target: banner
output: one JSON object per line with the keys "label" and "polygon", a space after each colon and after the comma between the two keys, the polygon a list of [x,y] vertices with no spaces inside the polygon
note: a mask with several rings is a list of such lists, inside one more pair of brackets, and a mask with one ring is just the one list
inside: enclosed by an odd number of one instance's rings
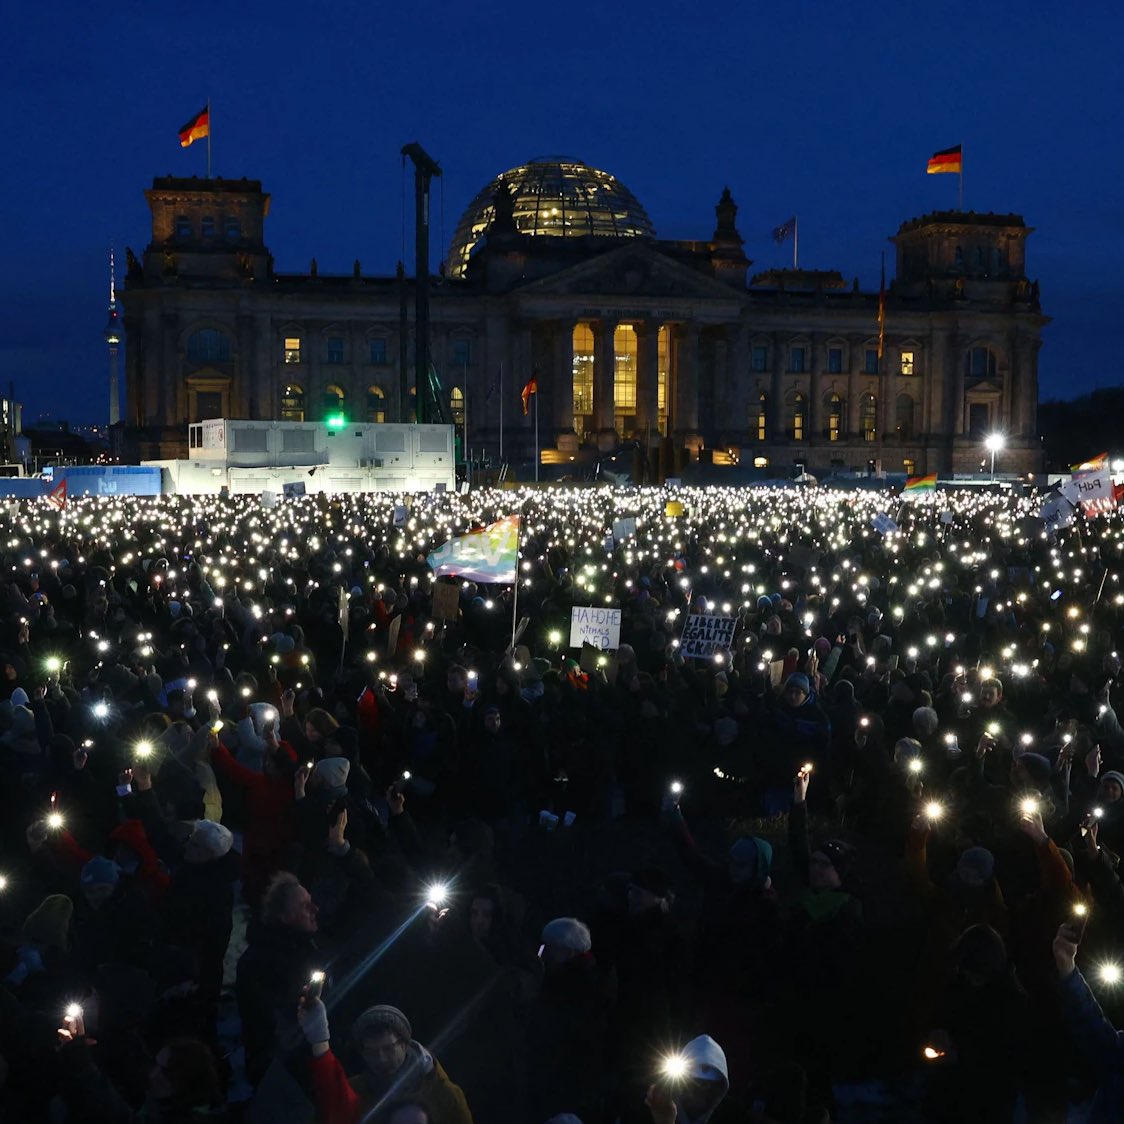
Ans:
{"label": "banner", "polygon": [[620,642],[621,610],[617,608],[605,607],[584,607],[574,606],[572,610],[569,646],[573,648],[580,648],[586,643],[601,651],[616,650]]}
{"label": "banner", "polygon": [[624,518],[614,519],[612,526],[612,537],[618,543],[629,536],[636,534],[636,519],[632,517]]}
{"label": "banner", "polygon": [[1090,517],[1112,511],[1115,507],[1115,496],[1111,473],[1107,467],[1091,472],[1075,475],[1068,487],[1076,499],[1081,505],[1085,514]]}
{"label": "banner", "polygon": [[1059,492],[1047,498],[1037,513],[1049,529],[1063,529],[1071,525],[1074,521],[1074,505],[1063,493]]}
{"label": "banner", "polygon": [[680,651],[685,658],[711,658],[716,652],[728,651],[731,646],[737,622],[737,617],[714,616],[691,613],[688,617],[680,641]]}
{"label": "banner", "polygon": [[871,523],[875,530],[884,535],[895,532],[899,529],[898,524],[885,513],[878,513],[871,518]]}

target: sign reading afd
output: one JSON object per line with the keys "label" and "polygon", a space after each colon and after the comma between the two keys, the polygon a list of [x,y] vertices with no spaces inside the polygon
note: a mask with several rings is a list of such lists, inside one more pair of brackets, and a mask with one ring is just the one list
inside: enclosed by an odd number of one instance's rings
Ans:
{"label": "sign reading afd", "polygon": [[572,607],[570,638],[569,644],[571,648],[580,648],[586,643],[602,651],[619,649],[620,639],[621,613],[620,608],[600,607],[581,607]]}

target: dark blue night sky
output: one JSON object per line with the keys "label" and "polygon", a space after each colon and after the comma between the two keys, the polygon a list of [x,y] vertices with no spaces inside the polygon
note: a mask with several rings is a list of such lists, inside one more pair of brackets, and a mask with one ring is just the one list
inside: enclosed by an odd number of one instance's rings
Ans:
{"label": "dark blue night sky", "polygon": [[1124,16],[1118,3],[907,3],[673,4],[663,0],[603,4],[294,2],[84,3],[6,5],[0,59],[4,97],[6,170],[0,188],[7,238],[0,284],[7,317],[0,343],[0,381],[12,379],[31,419],[44,410],[78,423],[105,420],[107,368],[103,341],[109,243],[142,251],[150,230],[143,190],[155,175],[205,173],[205,141],[181,151],[176,130],[211,97],[216,175],[259,177],[274,199],[266,237],[280,271],[305,270],[314,255],[322,272],[348,272],[357,256],[366,272],[392,272],[402,246],[402,143],[418,139],[446,170],[434,200],[435,265],[473,194],[498,172],[540,153],[568,154],[615,173],[644,203],[660,237],[709,237],[714,205],[727,183],[740,206],[739,227],[756,268],[790,262],[791,249],[773,244],[769,231],[795,212],[800,216],[801,265],[838,269],[876,289],[880,255],[901,220],[956,204],[956,177],[923,174],[932,151],[963,141],[967,208],[1020,212],[1036,230],[1028,245],[1028,273],[1040,280],[1044,311],[1052,316],[1041,355],[1042,396],[1067,396],[1119,381],[1120,255],[1124,228],[1120,53]]}

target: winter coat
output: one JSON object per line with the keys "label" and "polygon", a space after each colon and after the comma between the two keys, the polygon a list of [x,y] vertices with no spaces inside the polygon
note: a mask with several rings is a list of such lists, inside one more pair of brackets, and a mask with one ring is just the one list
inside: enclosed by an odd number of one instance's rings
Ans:
{"label": "winter coat", "polygon": [[[367,1073],[348,1078],[339,1060],[331,1052],[309,1059],[318,1124],[354,1124],[365,1119],[373,1105],[384,1101],[388,1112],[395,1104],[408,1100],[423,1104],[432,1120],[441,1124],[472,1124],[473,1118],[463,1092],[448,1076],[437,1059],[416,1041],[411,1041],[407,1049],[407,1060],[386,1088],[373,1087]],[[381,1114],[372,1118],[374,1124],[386,1118]]]}
{"label": "winter coat", "polygon": [[324,969],[323,956],[313,935],[280,925],[269,926],[254,922],[248,929],[248,946],[237,965],[236,994],[242,1023],[247,1075],[254,1085],[259,1081],[276,1053],[290,1049],[300,1041],[296,1020],[297,997],[313,971]]}

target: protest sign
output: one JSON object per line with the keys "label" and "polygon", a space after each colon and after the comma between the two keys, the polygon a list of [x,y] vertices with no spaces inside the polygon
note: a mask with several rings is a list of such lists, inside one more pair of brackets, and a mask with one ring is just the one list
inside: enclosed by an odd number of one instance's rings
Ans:
{"label": "protest sign", "polygon": [[305,482],[303,480],[283,484],[283,494],[286,499],[300,497],[306,494]]}
{"label": "protest sign", "polygon": [[681,636],[680,651],[684,657],[699,658],[708,658],[713,656],[716,652],[730,650],[737,621],[737,617],[718,616],[690,613]]}
{"label": "protest sign", "polygon": [[460,587],[458,583],[437,581],[432,588],[432,613],[435,618],[443,620],[456,620],[459,614],[459,605]]}
{"label": "protest sign", "polygon": [[620,608],[604,607],[586,607],[574,606],[572,609],[569,647],[580,647],[587,642],[600,651],[614,650],[619,647],[620,637],[621,613]]}
{"label": "protest sign", "polygon": [[630,517],[626,518],[614,519],[612,526],[612,536],[615,541],[619,542],[631,535],[636,535],[636,522],[635,518]]}
{"label": "protest sign", "polygon": [[886,514],[880,512],[871,517],[871,525],[880,533],[884,535],[898,531],[898,524]]}
{"label": "protest sign", "polygon": [[402,619],[401,614],[393,618],[390,623],[388,628],[387,647],[387,656],[392,657],[396,654]]}

